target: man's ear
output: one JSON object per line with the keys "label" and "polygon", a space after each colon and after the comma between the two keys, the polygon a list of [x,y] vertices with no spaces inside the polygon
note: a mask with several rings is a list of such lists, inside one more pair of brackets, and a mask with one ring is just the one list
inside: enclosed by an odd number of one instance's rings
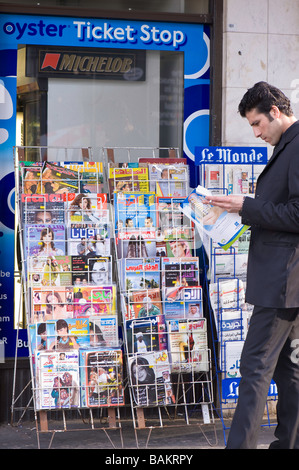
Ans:
{"label": "man's ear", "polygon": [[273,105],[270,111],[270,114],[272,118],[277,119],[279,116],[280,118],[280,111],[277,106]]}

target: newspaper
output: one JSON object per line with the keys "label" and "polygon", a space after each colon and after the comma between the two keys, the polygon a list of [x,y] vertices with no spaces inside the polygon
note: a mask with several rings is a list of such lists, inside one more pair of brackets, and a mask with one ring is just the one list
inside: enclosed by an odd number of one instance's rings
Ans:
{"label": "newspaper", "polygon": [[248,226],[241,223],[241,217],[235,213],[230,213],[210,204],[204,204],[203,201],[213,194],[207,189],[199,185],[181,204],[182,212],[194,222],[198,229],[200,234],[206,235],[219,245],[222,249],[227,250],[248,228]]}

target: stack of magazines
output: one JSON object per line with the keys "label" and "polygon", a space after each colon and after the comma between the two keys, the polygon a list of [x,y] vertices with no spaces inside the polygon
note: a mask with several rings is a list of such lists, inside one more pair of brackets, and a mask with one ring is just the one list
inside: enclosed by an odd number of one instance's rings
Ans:
{"label": "stack of magazines", "polygon": [[24,265],[29,297],[28,326],[31,353],[33,361],[37,409],[115,406],[124,405],[123,374],[123,355],[119,344],[116,302],[116,289],[113,279],[111,240],[113,234],[107,194],[104,190],[103,165],[99,162],[60,163],[48,162],[19,162],[20,216],[23,237]]}

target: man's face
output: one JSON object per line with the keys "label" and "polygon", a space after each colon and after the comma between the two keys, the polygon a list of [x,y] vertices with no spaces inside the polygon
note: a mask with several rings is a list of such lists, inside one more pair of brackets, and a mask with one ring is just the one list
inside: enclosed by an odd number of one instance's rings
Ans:
{"label": "man's face", "polygon": [[274,146],[278,143],[280,139],[283,132],[281,121],[279,118],[279,111],[275,106],[270,110],[269,116],[262,113],[258,112],[256,108],[252,109],[246,113],[246,117],[253,130],[255,137],[260,138],[264,141]]}

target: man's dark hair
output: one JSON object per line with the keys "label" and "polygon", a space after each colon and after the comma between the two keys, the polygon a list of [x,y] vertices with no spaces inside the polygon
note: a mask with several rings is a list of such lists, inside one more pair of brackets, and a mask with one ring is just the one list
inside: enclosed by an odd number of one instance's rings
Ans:
{"label": "man's dark hair", "polygon": [[292,116],[293,112],[291,106],[290,101],[282,92],[282,91],[266,82],[261,81],[257,83],[245,93],[239,105],[238,109],[242,117],[245,117],[247,112],[251,111],[253,109],[257,109],[258,113],[263,113],[269,115],[272,106],[276,106],[281,112],[287,116]]}

